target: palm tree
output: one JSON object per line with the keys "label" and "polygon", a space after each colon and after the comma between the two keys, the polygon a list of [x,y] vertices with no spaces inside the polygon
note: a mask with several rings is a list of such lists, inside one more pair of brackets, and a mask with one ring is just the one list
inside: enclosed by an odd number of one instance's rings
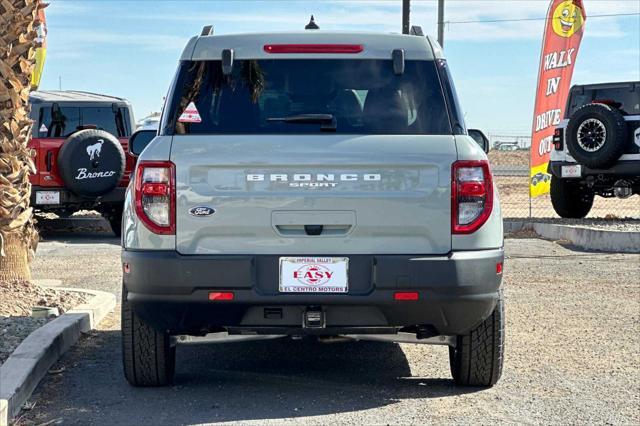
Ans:
{"label": "palm tree", "polygon": [[2,0],[0,4],[0,280],[30,279],[29,263],[35,250],[38,238],[34,225],[31,206],[29,206],[31,190],[29,174],[35,172],[31,151],[27,147],[32,124],[28,114],[28,98],[30,90],[30,79],[34,63],[34,47],[37,34],[34,27],[38,8],[43,6],[39,0]]}

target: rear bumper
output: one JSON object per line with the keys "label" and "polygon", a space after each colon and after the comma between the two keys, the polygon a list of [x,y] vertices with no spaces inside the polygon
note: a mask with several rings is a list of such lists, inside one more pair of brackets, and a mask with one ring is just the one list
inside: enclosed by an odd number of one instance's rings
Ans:
{"label": "rear bumper", "polygon": [[[462,334],[477,325],[491,313],[497,301],[502,275],[496,273],[496,264],[503,262],[504,249],[454,252],[444,256],[374,255],[349,255],[349,294],[283,294],[278,291],[279,256],[267,255],[184,256],[172,251],[123,251],[122,259],[129,272],[124,274],[125,293],[128,301],[139,316],[156,328],[168,330],[173,334],[200,334],[226,330],[231,333],[286,334],[340,334],[389,333],[402,329],[419,327],[443,335]],[[325,326],[321,328],[303,328],[303,314],[309,309],[320,309],[324,314]],[[234,301],[208,301],[208,292],[221,290],[234,292]],[[396,301],[393,294],[398,291],[417,291],[420,299],[414,301]]]}
{"label": "rear bumper", "polygon": [[[592,169],[583,165],[581,166],[582,172],[582,178],[592,175],[602,175],[637,177],[639,173],[640,161],[619,161],[608,169]],[[574,166],[578,164],[574,162],[558,161],[550,161],[548,167],[548,172],[557,177],[562,177],[561,172],[563,166]]]}
{"label": "rear bumper", "polygon": [[[83,208],[94,207],[106,203],[123,203],[125,198],[126,191],[127,187],[117,187],[106,194],[95,198],[87,198],[77,195],[63,187],[50,187],[32,186],[30,205],[39,210],[46,210],[66,208]],[[39,191],[56,191],[60,193],[60,204],[36,204],[36,193]]]}

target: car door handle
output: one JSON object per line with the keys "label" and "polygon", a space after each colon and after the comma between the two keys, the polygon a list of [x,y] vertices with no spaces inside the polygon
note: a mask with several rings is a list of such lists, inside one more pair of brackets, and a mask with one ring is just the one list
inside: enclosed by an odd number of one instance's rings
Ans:
{"label": "car door handle", "polygon": [[276,232],[283,236],[343,236],[349,234],[353,227],[351,224],[342,224],[322,225],[315,224],[311,225],[275,225]]}
{"label": "car door handle", "polygon": [[356,224],[356,219],[355,212],[351,211],[318,211],[308,210],[306,211],[276,211],[272,212],[272,225],[278,234],[284,236],[344,236],[352,232]]}

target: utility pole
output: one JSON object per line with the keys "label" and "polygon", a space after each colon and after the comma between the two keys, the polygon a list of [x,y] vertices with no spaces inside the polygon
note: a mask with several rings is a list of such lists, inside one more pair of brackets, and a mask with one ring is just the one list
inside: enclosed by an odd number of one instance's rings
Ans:
{"label": "utility pole", "polygon": [[59,89],[61,92],[62,88],[62,78],[60,74],[59,76]]}
{"label": "utility pole", "polygon": [[402,5],[402,33],[405,34],[409,34],[410,30],[410,0],[403,0]]}
{"label": "utility pole", "polygon": [[438,42],[440,46],[444,48],[444,0],[438,0]]}

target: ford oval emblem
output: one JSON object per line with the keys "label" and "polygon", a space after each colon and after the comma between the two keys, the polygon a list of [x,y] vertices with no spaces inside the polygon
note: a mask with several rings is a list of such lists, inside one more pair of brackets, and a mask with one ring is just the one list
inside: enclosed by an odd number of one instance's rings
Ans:
{"label": "ford oval emblem", "polygon": [[198,206],[190,209],[189,212],[190,215],[198,217],[205,216],[209,216],[215,213],[215,209],[205,206]]}

